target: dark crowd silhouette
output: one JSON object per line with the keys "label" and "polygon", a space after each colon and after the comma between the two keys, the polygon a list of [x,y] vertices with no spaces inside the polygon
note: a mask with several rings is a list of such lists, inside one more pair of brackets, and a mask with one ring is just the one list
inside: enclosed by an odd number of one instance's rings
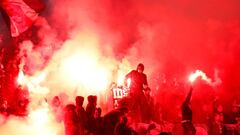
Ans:
{"label": "dark crowd silhouette", "polygon": [[[181,111],[181,120],[177,123],[170,122],[164,119],[163,115],[164,111],[159,102],[151,95],[152,89],[148,86],[147,77],[143,72],[144,70],[144,65],[140,63],[135,70],[133,70],[126,75],[125,84],[128,87],[128,91],[125,95],[121,93],[122,98],[117,98],[117,104],[112,105],[112,110],[108,111],[103,115],[101,106],[99,107],[97,95],[89,95],[85,100],[85,97],[79,95],[75,97],[75,100],[68,104],[58,95],[51,98],[50,102],[46,101],[50,105],[50,109],[54,114],[56,121],[64,124],[65,135],[171,135],[175,134],[184,135],[194,135],[198,134],[198,127],[196,123],[194,123],[193,118],[195,110],[191,106],[192,97],[194,90],[192,85],[190,89],[178,110]],[[231,111],[226,113],[222,103],[218,97],[212,100],[212,111],[208,117],[208,121],[205,125],[204,132],[201,134],[216,135],[240,135],[240,107],[237,101],[232,104]],[[0,97],[0,114],[7,117],[11,114],[19,116],[25,116],[28,114],[27,107],[30,101],[29,98],[29,92],[21,87],[17,87],[15,91],[16,97],[17,97],[14,106],[17,106],[17,109],[13,109],[11,104],[9,104],[7,100],[3,98],[5,96]],[[130,85],[126,83],[128,78],[132,79]],[[181,125],[179,130],[176,125]],[[111,102],[114,101],[113,96]],[[86,101],[86,106],[83,105]]]}

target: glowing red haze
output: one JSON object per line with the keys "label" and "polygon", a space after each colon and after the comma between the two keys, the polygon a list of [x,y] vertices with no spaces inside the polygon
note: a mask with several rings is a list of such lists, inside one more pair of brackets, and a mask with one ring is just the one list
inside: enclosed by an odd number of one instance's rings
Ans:
{"label": "glowing red haze", "polygon": [[[19,67],[30,80],[45,72],[46,76],[44,81],[36,83],[41,87],[48,89],[47,96],[51,97],[60,93],[65,92],[71,96],[69,100],[73,100],[74,94],[80,94],[86,96],[90,94],[95,94],[104,95],[112,81],[117,82],[119,78],[129,71],[136,68],[136,65],[141,62],[145,64],[145,71],[155,99],[163,108],[166,113],[165,119],[175,122],[179,120],[179,107],[189,87],[189,75],[198,69],[204,72],[214,82],[218,82],[217,85],[211,85],[199,79],[195,80],[193,85],[195,90],[193,94],[193,107],[195,120],[201,122],[205,120],[203,117],[209,112],[209,104],[213,101],[216,96],[223,100],[226,106],[236,100],[240,102],[240,31],[240,0],[203,0],[199,1],[193,0],[105,0],[98,1],[94,0],[33,0],[32,7],[39,13],[39,17],[24,37],[12,38],[9,29],[4,11],[1,7],[0,26],[0,49],[6,51],[1,53],[0,61],[5,66],[7,76],[17,76],[20,70],[14,71],[14,67],[8,67],[15,59],[19,58]],[[13,92],[0,89],[2,95],[11,95]],[[8,82],[15,84],[14,79],[9,77]],[[102,99],[101,105],[105,104],[108,99]],[[31,5],[30,0],[25,3]],[[40,5],[33,2],[40,1]],[[6,86],[7,89],[11,89],[11,86]],[[18,50],[17,54],[14,52]]]}

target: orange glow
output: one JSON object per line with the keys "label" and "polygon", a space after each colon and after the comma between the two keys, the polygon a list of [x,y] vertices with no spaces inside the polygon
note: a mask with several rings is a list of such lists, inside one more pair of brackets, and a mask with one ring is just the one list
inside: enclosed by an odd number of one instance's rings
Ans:
{"label": "orange glow", "polygon": [[[128,62],[129,61],[124,60],[123,63],[121,63],[119,67],[120,67],[118,71],[117,78],[117,82],[118,86],[125,85],[124,83],[126,82],[124,82],[126,74],[130,71],[131,71],[132,68]],[[130,79],[129,81],[130,77],[127,81],[127,86],[131,85],[130,84]]]}
{"label": "orange glow", "polygon": [[67,82],[73,84],[80,85],[84,87],[88,88],[95,91],[96,92],[106,89],[109,82],[110,73],[104,68],[104,65],[100,65],[95,57],[90,57],[92,56],[88,54],[83,54],[79,55],[74,55],[67,58],[62,62],[63,66],[60,72],[62,72],[63,77],[65,78]]}
{"label": "orange glow", "polygon": [[25,78],[24,74],[22,70],[20,70],[18,75],[17,82],[19,85],[24,85],[25,83]]}
{"label": "orange glow", "polygon": [[58,123],[55,121],[54,120],[53,114],[51,114],[48,107],[46,106],[44,107],[39,107],[34,109],[36,110],[31,110],[29,116],[25,117],[26,118],[14,117],[12,115],[11,119],[8,119],[5,124],[0,126],[1,135],[14,135],[18,134],[23,135],[62,135],[64,134],[63,130],[64,128],[62,123]]}
{"label": "orange glow", "polygon": [[44,102],[35,109],[31,109],[28,118],[28,125],[31,130],[34,130],[35,134],[36,134],[43,135],[41,134],[48,135],[57,135],[58,129],[56,121],[53,120],[53,114],[51,114],[51,112],[49,108],[49,105],[45,102]]}
{"label": "orange glow", "polygon": [[117,80],[118,78],[117,83],[119,85],[124,85],[124,83],[125,75],[121,72],[118,73],[118,77]]}
{"label": "orange glow", "polygon": [[[125,76],[122,72],[121,75],[119,72],[118,77],[118,78],[117,82],[118,86],[126,85],[124,84]],[[129,87],[131,83],[131,79],[129,77],[127,80],[127,85],[126,83],[127,87]]]}
{"label": "orange glow", "polygon": [[42,72],[41,74],[32,76],[28,76],[24,75],[23,71],[21,70],[20,69],[19,74],[17,80],[18,84],[22,86],[27,86],[27,87],[29,91],[29,92],[42,94],[46,94],[50,91],[48,89],[40,86],[40,83],[44,81],[46,77],[47,73],[46,75],[46,72]]}
{"label": "orange glow", "polygon": [[26,84],[28,88],[29,91],[33,93],[44,94],[50,93],[49,92],[48,88],[43,87],[39,84],[42,82],[46,79],[46,74],[47,76],[46,72],[42,72],[41,74],[30,77],[27,78],[27,84]]}
{"label": "orange glow", "polygon": [[49,114],[49,109],[46,107],[42,108],[40,108],[36,110],[32,110],[29,115],[30,119],[30,120],[33,124],[32,125],[37,127],[41,127],[45,125],[48,121],[49,119],[49,117],[48,112]]}

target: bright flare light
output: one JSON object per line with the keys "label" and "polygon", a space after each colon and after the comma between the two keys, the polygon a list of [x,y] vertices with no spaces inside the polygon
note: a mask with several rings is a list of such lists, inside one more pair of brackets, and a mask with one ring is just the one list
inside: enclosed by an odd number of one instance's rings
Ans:
{"label": "bright flare light", "polygon": [[117,84],[120,85],[124,85],[124,82],[125,76],[122,72],[118,72]]}
{"label": "bright flare light", "polygon": [[62,64],[63,64],[61,71],[63,76],[66,80],[69,83],[79,85],[94,91],[97,92],[103,90],[105,90],[107,87],[109,82],[108,82],[110,75],[104,66],[105,65],[101,66],[102,65],[98,64],[98,60],[94,57],[90,57],[92,56],[89,54],[82,54],[80,55],[74,55],[69,57],[64,60]]}
{"label": "bright flare light", "polygon": [[189,80],[192,84],[198,77],[202,77],[200,78],[210,84],[212,83],[212,80],[206,76],[206,75],[203,71],[199,70],[196,70],[194,74],[193,72],[189,77]]}
{"label": "bright flare light", "polygon": [[17,82],[19,85],[24,85],[25,83],[25,78],[24,74],[22,70],[21,69],[18,75]]}
{"label": "bright flare light", "polygon": [[44,126],[48,121],[49,119],[48,112],[49,114],[49,110],[46,106],[45,108],[40,108],[36,110],[33,110],[31,111],[29,116],[32,124],[33,126],[40,127]]}
{"label": "bright flare light", "polygon": [[31,109],[28,118],[28,123],[31,129],[35,131],[35,134],[40,135],[57,135],[58,129],[56,121],[53,120],[53,114],[51,114],[51,112],[49,108],[49,105],[45,102],[41,104],[43,105],[38,106],[36,109]]}
{"label": "bright flare light", "polygon": [[18,84],[22,86],[27,86],[28,90],[33,93],[44,94],[50,93],[49,92],[49,90],[47,88],[43,87],[40,86],[40,83],[45,80],[47,74],[45,73],[47,72],[43,72],[40,74],[32,76],[28,76],[24,75],[23,71],[21,70],[20,69],[19,74],[17,80]]}
{"label": "bright flare light", "polygon": [[39,84],[44,81],[46,77],[47,73],[45,72],[43,72],[39,74],[34,76],[30,77],[27,78],[28,81],[27,84],[26,84],[30,92],[37,94],[48,94],[50,92],[48,88],[44,87],[43,87]]}
{"label": "bright flare light", "polygon": [[[117,81],[116,79],[117,83],[118,86],[126,85],[126,84],[123,83],[126,83],[126,82],[123,81],[125,81],[125,77],[128,72],[132,70],[133,66],[132,68],[131,66],[128,62],[128,61],[124,59],[120,65],[119,66],[117,73]],[[127,86],[131,85],[130,84],[129,79],[128,81],[127,79]]]}
{"label": "bright flare light", "polygon": [[[17,80],[18,84],[22,86],[27,86],[32,98],[29,107],[29,114],[27,117],[27,121],[26,125],[24,122],[21,126],[23,127],[16,127],[17,129],[22,130],[23,133],[24,131],[24,134],[47,135],[58,135],[62,128],[61,126],[62,124],[56,122],[53,115],[50,110],[48,103],[42,99],[42,95],[45,95],[49,93],[49,90],[46,88],[41,86],[40,83],[44,81],[46,78],[47,73],[45,72],[31,76],[24,75],[23,71],[21,70],[20,69],[19,74]],[[25,129],[29,129],[26,132]],[[42,102],[39,101],[43,100]],[[21,122],[23,121],[18,121]]]}

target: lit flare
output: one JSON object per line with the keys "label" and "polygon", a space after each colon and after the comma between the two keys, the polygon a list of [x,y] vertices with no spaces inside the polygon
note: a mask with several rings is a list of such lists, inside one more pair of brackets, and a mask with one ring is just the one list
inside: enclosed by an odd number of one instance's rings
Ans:
{"label": "lit flare", "polygon": [[207,76],[204,72],[200,70],[197,70],[189,76],[189,80],[192,84],[198,77],[202,77],[200,78],[205,81],[210,84],[211,84],[212,80],[209,78]]}

